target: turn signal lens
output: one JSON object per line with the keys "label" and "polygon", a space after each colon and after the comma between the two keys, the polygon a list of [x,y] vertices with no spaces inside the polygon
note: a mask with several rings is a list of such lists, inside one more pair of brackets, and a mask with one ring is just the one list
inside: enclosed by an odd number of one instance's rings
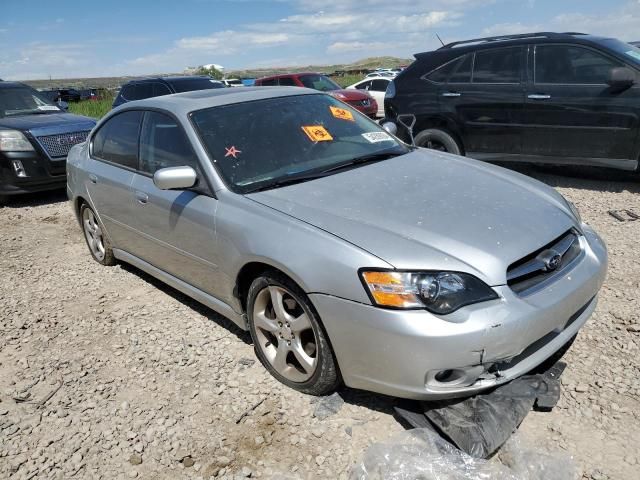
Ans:
{"label": "turn signal lens", "polygon": [[423,306],[416,294],[417,290],[415,285],[411,283],[411,279],[410,274],[395,272],[366,271],[361,274],[365,282],[368,287],[371,294],[378,305],[399,308],[414,308]]}

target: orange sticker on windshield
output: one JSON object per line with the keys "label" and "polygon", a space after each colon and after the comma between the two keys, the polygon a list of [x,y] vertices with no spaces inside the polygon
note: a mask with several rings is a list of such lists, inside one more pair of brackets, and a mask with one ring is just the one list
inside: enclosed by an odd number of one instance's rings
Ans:
{"label": "orange sticker on windshield", "polygon": [[346,109],[332,106],[329,107],[331,112],[334,117],[339,119],[351,121],[355,121],[352,112]]}
{"label": "orange sticker on windshield", "polygon": [[304,131],[311,141],[316,142],[327,141],[331,141],[334,139],[327,130],[323,126],[319,125],[312,126],[302,126],[303,131]]}

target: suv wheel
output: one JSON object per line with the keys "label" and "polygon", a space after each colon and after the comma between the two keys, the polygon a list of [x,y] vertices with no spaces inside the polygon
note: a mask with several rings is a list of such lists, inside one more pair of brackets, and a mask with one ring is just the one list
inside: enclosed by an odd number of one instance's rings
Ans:
{"label": "suv wheel", "polygon": [[461,155],[461,149],[456,140],[447,132],[443,130],[434,128],[435,129],[426,129],[417,134],[415,138],[415,144],[418,146],[458,155]]}
{"label": "suv wheel", "polygon": [[248,292],[247,309],[249,328],[257,357],[269,372],[282,383],[305,394],[322,395],[329,393],[336,389],[339,383],[339,377],[333,353],[315,310],[303,291],[288,278],[273,272],[268,272],[254,280]]}
{"label": "suv wheel", "polygon": [[87,204],[83,204],[80,211],[82,227],[86,242],[93,258],[99,263],[106,266],[110,266],[115,265],[115,258],[109,241],[104,232],[104,230],[93,210]]}

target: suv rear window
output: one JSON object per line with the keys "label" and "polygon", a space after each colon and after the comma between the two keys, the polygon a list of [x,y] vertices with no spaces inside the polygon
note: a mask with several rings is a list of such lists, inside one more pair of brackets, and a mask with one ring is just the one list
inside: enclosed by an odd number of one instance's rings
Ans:
{"label": "suv rear window", "polygon": [[522,47],[513,47],[488,50],[484,50],[476,52],[473,72],[473,83],[509,84],[520,83],[521,77]]}
{"label": "suv rear window", "polygon": [[188,79],[174,80],[170,81],[173,88],[176,93],[180,93],[189,91],[204,90],[209,89],[224,88],[224,85],[222,83],[215,80],[204,78],[198,78],[196,79]]}

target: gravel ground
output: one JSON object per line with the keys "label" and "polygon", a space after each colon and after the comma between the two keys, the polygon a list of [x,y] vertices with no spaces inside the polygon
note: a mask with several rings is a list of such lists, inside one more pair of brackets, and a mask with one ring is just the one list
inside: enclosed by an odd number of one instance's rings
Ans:
{"label": "gravel ground", "polygon": [[[0,478],[155,478],[267,478],[284,472],[295,478],[348,478],[351,466],[360,460],[370,443],[386,440],[403,429],[392,415],[393,398],[344,389],[339,396],[319,399],[296,393],[274,381],[256,361],[249,338],[227,320],[132,267],[121,265],[108,269],[92,261],[63,192],[23,197],[0,209]],[[610,269],[596,312],[565,357],[568,362],[561,401],[552,413],[530,413],[519,430],[536,447],[573,456],[586,479],[640,479],[640,299],[640,259],[638,252],[640,221],[618,222],[606,210],[629,208],[640,214],[640,182],[625,182],[626,174],[594,170],[520,169],[556,187],[578,206],[584,219],[602,234],[610,248]]]}

